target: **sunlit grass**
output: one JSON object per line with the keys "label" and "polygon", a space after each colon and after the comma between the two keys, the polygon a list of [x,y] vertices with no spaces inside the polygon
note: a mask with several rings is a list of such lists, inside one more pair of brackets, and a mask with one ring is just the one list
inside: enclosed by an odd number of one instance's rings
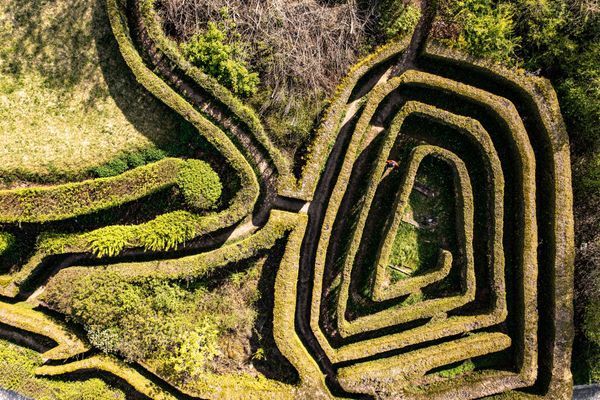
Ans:
{"label": "sunlit grass", "polygon": [[0,161],[0,175],[15,175],[19,176],[56,174],[73,175],[109,160],[124,151],[160,146],[177,136],[178,117],[146,92],[135,80],[122,59],[111,32],[102,0],[52,1],[0,0]]}

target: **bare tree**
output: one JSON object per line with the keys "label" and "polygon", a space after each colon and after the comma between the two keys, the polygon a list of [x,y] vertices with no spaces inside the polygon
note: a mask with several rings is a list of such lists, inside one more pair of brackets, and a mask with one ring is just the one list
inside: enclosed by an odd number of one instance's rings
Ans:
{"label": "bare tree", "polygon": [[[318,103],[332,90],[365,45],[367,28],[373,14],[374,6],[362,7],[353,0],[162,0],[159,9],[166,30],[175,40],[182,41],[206,28],[208,21],[223,22],[232,21],[236,24],[231,39],[245,44],[246,58],[261,75],[261,80],[270,95],[261,105],[263,114],[271,108],[293,118],[295,113],[305,112],[308,102]],[[227,9],[227,16],[222,12]]]}

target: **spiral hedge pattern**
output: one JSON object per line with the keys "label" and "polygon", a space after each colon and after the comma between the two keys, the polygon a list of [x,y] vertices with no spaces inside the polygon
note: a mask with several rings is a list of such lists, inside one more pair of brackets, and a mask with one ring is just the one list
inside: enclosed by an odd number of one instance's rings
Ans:
{"label": "spiral hedge pattern", "polygon": [[[151,398],[283,398],[309,394],[313,398],[450,399],[511,398],[569,399],[571,395],[570,352],[572,336],[573,223],[568,141],[554,91],[546,80],[485,63],[428,42],[408,64],[408,41],[394,42],[375,51],[352,68],[333,96],[299,175],[295,177],[281,152],[271,143],[255,113],[214,80],[186,62],[160,29],[152,0],[107,0],[107,11],[122,55],[142,86],[190,122],[224,158],[237,180],[239,189],[219,210],[170,211],[138,225],[95,227],[77,226],[76,232],[52,234],[52,223],[127,205],[173,185],[187,161],[169,158],[115,177],[38,189],[0,191],[0,227],[11,244],[19,240],[23,226],[38,229],[36,249],[23,264],[0,275],[0,323],[20,336],[37,335],[49,338],[57,345],[43,355],[45,360],[60,360],[40,367],[39,375],[69,377],[77,371],[100,371],[127,382],[132,391]],[[129,366],[114,356],[94,355],[88,343],[63,321],[33,306],[46,281],[69,270],[103,266],[127,280],[142,277],[190,281],[272,250],[276,243],[285,243],[274,284],[273,335],[277,347],[298,372],[299,382],[286,394],[257,391],[241,383],[218,381],[201,393],[190,393],[162,380],[148,365]],[[420,245],[416,255],[405,248],[408,239]],[[448,233],[443,241],[431,233],[438,227]],[[385,161],[396,160],[399,167],[389,168]]]}

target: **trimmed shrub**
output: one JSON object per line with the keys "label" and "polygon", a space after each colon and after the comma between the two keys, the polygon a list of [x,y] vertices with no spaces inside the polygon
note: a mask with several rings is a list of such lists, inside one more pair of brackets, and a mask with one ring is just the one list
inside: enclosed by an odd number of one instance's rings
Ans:
{"label": "trimmed shrub", "polygon": [[194,209],[201,210],[215,208],[222,191],[222,185],[218,175],[206,162],[198,160],[188,160],[180,169],[177,178],[177,183],[182,193],[187,204]]}
{"label": "trimmed shrub", "polygon": [[49,350],[42,355],[44,360],[55,359],[63,359],[81,354],[90,349],[90,347],[88,343],[80,338],[67,328],[65,324],[34,309],[30,304],[24,303],[9,304],[0,302],[0,320],[4,324],[50,338],[56,342],[57,346]]}
{"label": "trimmed shrub", "polygon": [[175,400],[175,397],[151,381],[135,369],[129,366],[125,363],[113,357],[101,355],[95,355],[89,358],[61,365],[42,365],[35,370],[36,375],[47,376],[58,376],[83,371],[87,372],[92,371],[103,371],[123,379],[137,391],[146,397],[158,400]]}
{"label": "trimmed shrub", "polygon": [[62,220],[110,208],[145,197],[175,184],[177,173],[183,161],[178,159],[168,158],[157,162],[128,171],[113,177],[101,178],[49,187],[38,187],[10,190],[0,190],[0,222],[44,222]]}
{"label": "trimmed shrub", "polygon": [[114,256],[121,252],[128,244],[128,235],[129,229],[125,226],[110,226],[101,228],[92,232],[87,235],[88,245],[92,252],[94,253],[99,257]]}

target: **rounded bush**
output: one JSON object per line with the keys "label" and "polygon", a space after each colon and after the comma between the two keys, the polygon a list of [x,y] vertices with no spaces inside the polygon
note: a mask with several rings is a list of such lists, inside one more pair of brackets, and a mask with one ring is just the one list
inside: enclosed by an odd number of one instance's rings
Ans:
{"label": "rounded bush", "polygon": [[177,179],[177,183],[182,193],[187,204],[191,207],[197,209],[209,209],[215,207],[222,191],[222,185],[218,175],[206,162],[198,160],[188,160],[180,169]]}

